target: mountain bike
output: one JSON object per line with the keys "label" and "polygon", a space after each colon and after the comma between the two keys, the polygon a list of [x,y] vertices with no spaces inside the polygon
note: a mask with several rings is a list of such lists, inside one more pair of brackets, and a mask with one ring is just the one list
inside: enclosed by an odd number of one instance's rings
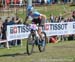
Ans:
{"label": "mountain bike", "polygon": [[32,54],[34,49],[34,45],[36,45],[38,48],[40,52],[41,52],[45,51],[46,41],[46,33],[42,31],[41,33],[42,37],[42,39],[40,39],[38,38],[36,32],[38,31],[36,30],[31,30],[29,35],[27,39],[26,50],[28,55],[31,55]]}

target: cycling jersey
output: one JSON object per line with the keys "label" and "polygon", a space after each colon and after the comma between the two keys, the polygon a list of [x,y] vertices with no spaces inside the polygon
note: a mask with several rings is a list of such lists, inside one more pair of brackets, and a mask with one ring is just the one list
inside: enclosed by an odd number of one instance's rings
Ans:
{"label": "cycling jersey", "polygon": [[32,23],[41,25],[42,23],[42,19],[43,21],[44,17],[43,20],[41,16],[43,15],[38,12],[39,11],[33,10],[35,9],[31,6],[28,6],[27,9],[27,18],[32,21]]}
{"label": "cycling jersey", "polygon": [[36,30],[39,28],[35,25],[37,24],[31,24],[30,27],[30,29],[35,31]]}
{"label": "cycling jersey", "polygon": [[34,12],[31,13],[33,14],[28,13],[28,17],[32,17],[32,19],[38,19],[38,18],[40,15],[40,13],[36,11]]}

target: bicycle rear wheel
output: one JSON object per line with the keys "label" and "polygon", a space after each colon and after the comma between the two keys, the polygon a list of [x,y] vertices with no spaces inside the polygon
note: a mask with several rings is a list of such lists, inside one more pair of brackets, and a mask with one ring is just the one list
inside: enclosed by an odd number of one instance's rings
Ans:
{"label": "bicycle rear wheel", "polygon": [[35,39],[34,41],[32,34],[30,34],[27,40],[26,51],[27,49],[27,54],[30,55],[31,55],[33,51]]}
{"label": "bicycle rear wheel", "polygon": [[43,38],[41,41],[41,44],[38,44],[39,51],[41,52],[45,51],[46,41],[46,33],[44,32],[42,32]]}

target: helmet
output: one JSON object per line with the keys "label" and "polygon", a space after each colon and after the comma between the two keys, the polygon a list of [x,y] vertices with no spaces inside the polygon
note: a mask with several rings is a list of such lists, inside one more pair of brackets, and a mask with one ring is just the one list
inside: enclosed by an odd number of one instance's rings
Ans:
{"label": "helmet", "polygon": [[28,6],[27,9],[28,12],[30,12],[34,10],[35,9],[31,6]]}

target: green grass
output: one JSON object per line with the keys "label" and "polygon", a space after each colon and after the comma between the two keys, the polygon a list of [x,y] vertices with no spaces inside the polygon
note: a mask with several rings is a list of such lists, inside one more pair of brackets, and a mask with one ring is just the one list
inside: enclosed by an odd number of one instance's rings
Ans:
{"label": "green grass", "polygon": [[67,41],[61,42],[54,44],[47,44],[45,52],[40,52],[42,53],[39,52],[37,47],[35,45],[34,53],[32,55],[28,56],[26,53],[26,49],[24,43],[26,43],[25,40],[22,47],[19,46],[10,48],[11,49],[3,48],[5,49],[0,49],[0,62],[74,62],[75,60],[75,41]]}
{"label": "green grass", "polygon": [[[65,14],[69,12],[73,12],[71,11],[75,10],[75,6],[65,5],[61,5],[57,4],[59,5],[55,5],[45,6],[35,7],[35,9],[41,13],[46,15],[47,17],[47,18],[52,14],[55,16],[59,16],[60,12],[61,14]],[[23,17],[27,14],[26,13],[20,12],[18,12],[18,16],[22,17],[24,19],[26,17]],[[69,15],[65,15],[66,17],[70,15],[72,14],[69,14]],[[66,11],[66,13],[64,12]]]}
{"label": "green grass", "polygon": [[[67,4],[63,5],[59,4],[54,4],[56,5],[43,6],[36,7],[35,5],[35,9],[41,13],[46,15],[48,19],[51,13],[52,14],[55,16],[59,16],[60,12],[61,14],[65,14],[69,12],[73,12],[71,11],[75,10],[75,6],[65,5]],[[17,10],[17,16],[18,16],[24,20],[25,20],[26,15],[26,11],[25,7],[23,11],[23,8],[21,8]],[[67,17],[71,14],[67,15],[64,15]],[[11,12],[8,14],[11,15]],[[6,13],[4,13],[8,15],[7,16],[9,15]],[[64,12],[66,11],[66,13]],[[13,11],[12,13],[14,13]],[[2,16],[4,15],[0,15]],[[21,11],[20,12],[20,10],[21,10]],[[3,13],[0,13],[1,14]]]}

